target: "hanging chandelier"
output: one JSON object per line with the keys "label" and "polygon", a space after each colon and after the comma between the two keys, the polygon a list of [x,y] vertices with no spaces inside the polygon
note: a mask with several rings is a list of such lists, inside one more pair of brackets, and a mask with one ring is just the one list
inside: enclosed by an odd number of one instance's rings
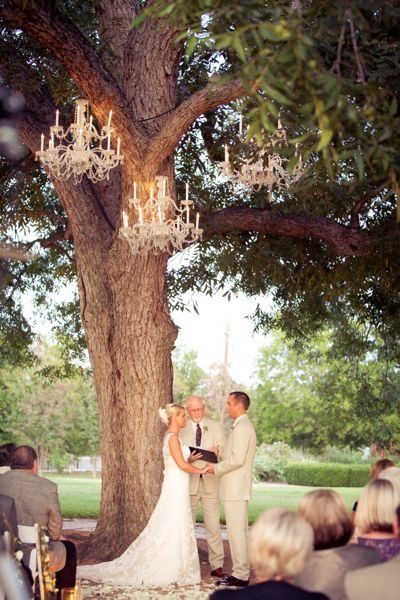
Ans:
{"label": "hanging chandelier", "polygon": [[93,123],[93,117],[89,111],[89,102],[84,99],[78,99],[76,103],[74,122],[70,125],[66,131],[59,124],[59,110],[56,111],[55,125],[51,126],[47,149],[45,148],[46,142],[44,134],[41,135],[41,149],[36,152],[35,156],[51,174],[56,179],[64,180],[73,177],[76,184],[80,181],[85,173],[94,183],[109,176],[109,171],[122,162],[123,157],[120,153],[120,138],[117,139],[117,150],[111,149],[111,138],[116,131],[111,125],[112,113],[110,109],[107,126],[102,127],[100,134]]}
{"label": "hanging chandelier", "polygon": [[[258,189],[265,186],[271,195],[273,190],[279,192],[292,186],[304,175],[305,166],[299,154],[298,161],[290,173],[287,168],[289,158],[280,155],[276,149],[283,145],[287,145],[287,134],[278,119],[278,128],[271,138],[270,142],[261,148],[251,140],[248,149],[249,158],[243,156],[239,158],[239,168],[235,168],[231,165],[228,146],[225,145],[224,161],[220,164],[221,174],[234,184],[246,189]],[[243,133],[243,117],[239,115],[239,140],[242,144],[245,140]],[[295,153],[297,157],[297,146]]]}
{"label": "hanging chandelier", "polygon": [[189,245],[201,240],[203,230],[199,228],[200,214],[196,214],[195,222],[191,222],[192,215],[190,211],[194,204],[189,198],[189,187],[186,183],[186,198],[178,204],[167,194],[167,176],[155,176],[155,185],[150,187],[149,197],[145,200],[139,199],[137,195],[137,184],[133,183],[133,195],[129,200],[129,206],[135,210],[135,222],[130,226],[128,214],[122,211],[123,225],[118,234],[129,243],[133,255],[151,253],[155,254],[166,253],[172,254],[182,250]]}

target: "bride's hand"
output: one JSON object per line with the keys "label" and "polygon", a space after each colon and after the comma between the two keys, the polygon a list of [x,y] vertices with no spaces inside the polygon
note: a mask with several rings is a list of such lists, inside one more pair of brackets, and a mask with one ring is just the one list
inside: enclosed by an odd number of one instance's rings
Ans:
{"label": "bride's hand", "polygon": [[209,463],[208,463],[206,467],[203,469],[202,470],[202,474],[215,474],[213,466]]}
{"label": "bride's hand", "polygon": [[188,463],[190,464],[196,461],[197,460],[201,459],[203,455],[202,454],[195,451],[193,451],[188,458]]}

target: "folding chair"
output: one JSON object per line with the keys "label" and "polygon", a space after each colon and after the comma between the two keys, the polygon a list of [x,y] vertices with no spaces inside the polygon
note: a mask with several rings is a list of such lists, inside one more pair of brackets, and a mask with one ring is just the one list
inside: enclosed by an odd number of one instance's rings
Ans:
{"label": "folding chair", "polygon": [[35,581],[37,576],[39,579],[39,586],[40,600],[45,600],[45,596],[41,557],[39,534],[39,527],[37,523],[33,526],[18,525],[18,536],[22,543],[26,544],[35,545],[31,550],[29,560],[29,567],[31,571],[34,583],[33,584],[33,593],[35,590]]}

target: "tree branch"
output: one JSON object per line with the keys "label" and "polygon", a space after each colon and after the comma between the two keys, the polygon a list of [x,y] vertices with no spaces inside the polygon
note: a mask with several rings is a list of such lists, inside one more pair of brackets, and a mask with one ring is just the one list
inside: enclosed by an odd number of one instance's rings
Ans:
{"label": "tree branch", "polygon": [[93,111],[100,123],[106,123],[109,111],[112,107],[114,115],[114,125],[124,144],[126,157],[129,162],[135,162],[139,160],[141,151],[146,142],[145,137],[140,129],[135,125],[128,104],[115,79],[106,68],[95,49],[74,24],[49,0],[44,0],[33,5],[22,0],[7,0],[0,11],[0,16],[9,27],[21,29],[51,51],[55,57],[62,63],[90,103]]}
{"label": "tree branch", "polygon": [[221,105],[226,104],[245,95],[247,92],[243,83],[239,80],[232,80],[222,84],[215,80],[211,80],[207,86],[195,93],[183,102],[174,110],[157,136],[151,142],[146,160],[146,165],[150,173],[155,172],[158,165],[162,163],[167,157],[171,155],[181,139],[193,123],[200,115]]}
{"label": "tree branch", "polygon": [[381,185],[370,192],[365,191],[353,206],[351,210],[350,223],[351,228],[360,228],[359,215],[361,211],[369,202],[375,198],[386,188],[388,188],[388,182],[385,180]]}
{"label": "tree branch", "polygon": [[128,38],[130,34],[130,26],[139,9],[136,2],[132,2],[129,0],[115,0],[111,3],[110,0],[98,0],[95,5],[99,26],[100,35],[105,45],[104,52],[102,52],[102,57],[109,69],[117,74],[118,79],[120,79],[123,71],[124,53]]}
{"label": "tree branch", "polygon": [[364,256],[372,253],[372,241],[371,234],[364,230],[356,230],[350,227],[342,225],[324,217],[313,218],[305,214],[285,214],[277,210],[233,207],[213,213],[205,213],[201,215],[201,222],[204,230],[203,238],[207,239],[217,235],[221,235],[237,231],[250,232],[258,232],[273,235],[280,235],[303,239],[311,238],[327,243],[335,252],[339,256]]}
{"label": "tree branch", "polygon": [[0,259],[2,260],[7,259],[21,261],[29,261],[32,257],[24,250],[14,245],[5,243],[0,243]]}

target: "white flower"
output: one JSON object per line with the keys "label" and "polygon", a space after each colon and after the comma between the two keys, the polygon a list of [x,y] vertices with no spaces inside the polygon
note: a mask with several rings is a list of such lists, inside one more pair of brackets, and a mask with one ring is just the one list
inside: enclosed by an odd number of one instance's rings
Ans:
{"label": "white flower", "polygon": [[19,550],[15,552],[15,556],[14,554],[16,560],[20,562],[22,560],[23,556],[23,552],[20,550]]}
{"label": "white flower", "polygon": [[160,408],[158,412],[160,418],[163,423],[167,426],[168,426],[168,419],[167,412],[165,408]]}
{"label": "white flower", "polygon": [[44,542],[48,543],[50,540],[50,538],[48,536],[44,535],[43,538]]}

